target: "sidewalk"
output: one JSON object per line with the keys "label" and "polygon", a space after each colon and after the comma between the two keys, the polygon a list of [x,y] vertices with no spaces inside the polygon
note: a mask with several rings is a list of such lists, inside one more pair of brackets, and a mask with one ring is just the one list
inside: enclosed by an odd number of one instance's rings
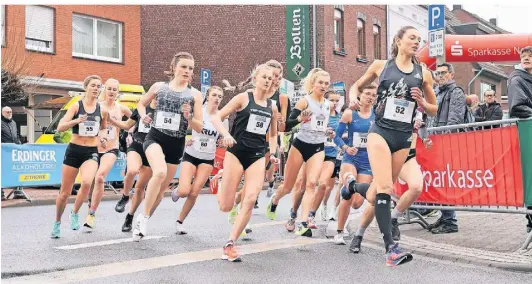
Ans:
{"label": "sidewalk", "polygon": [[[25,188],[24,191],[31,199],[31,202],[24,199],[10,199],[1,202],[1,208],[18,207],[30,206],[49,205],[54,205],[59,194],[59,189],[41,189]],[[121,196],[120,193],[116,194],[111,190],[105,190],[101,201],[112,200],[119,200]],[[209,188],[203,188],[200,194],[210,194],[211,192]],[[70,196],[67,203],[74,203],[76,196]],[[170,196],[172,191],[170,189],[165,192],[165,197]],[[4,189],[6,197],[11,191],[11,189]],[[117,192],[121,190],[121,188],[116,188]]]}
{"label": "sidewalk", "polygon": [[[526,221],[524,215],[517,214],[491,213],[457,212],[459,228],[459,232],[450,234],[434,235],[417,224],[401,225],[401,246],[420,255],[457,262],[476,264],[513,270],[532,272],[532,243],[525,252],[519,250],[521,246],[527,237],[526,228]],[[365,240],[382,246],[382,240],[375,220],[368,230]],[[350,225],[352,233],[358,226],[359,218],[355,218]],[[429,218],[428,223],[434,223],[438,218]]]}

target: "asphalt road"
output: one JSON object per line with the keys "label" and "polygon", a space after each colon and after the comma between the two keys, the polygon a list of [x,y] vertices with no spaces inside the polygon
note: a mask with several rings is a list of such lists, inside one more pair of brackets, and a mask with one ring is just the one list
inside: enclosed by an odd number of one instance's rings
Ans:
{"label": "asphalt road", "polygon": [[[337,246],[325,238],[325,223],[319,223],[320,229],[314,231],[314,238],[297,237],[285,231],[283,222],[287,217],[291,198],[287,196],[279,205],[278,221],[270,221],[263,215],[267,200],[263,191],[260,200],[260,208],[255,210],[251,221],[253,230],[249,240],[238,241],[239,249],[244,254],[242,263],[231,263],[221,260],[222,247],[227,239],[230,229],[226,214],[220,213],[215,196],[201,195],[196,206],[185,223],[189,233],[185,235],[176,235],[174,226],[179,209],[184,201],[180,200],[177,205],[166,197],[150,220],[148,234],[150,238],[137,243],[130,241],[132,234],[120,232],[125,213],[121,214],[114,212],[115,201],[103,202],[96,216],[96,228],[91,234],[84,230],[72,232],[68,227],[68,214],[64,214],[61,238],[56,240],[50,238],[55,206],[38,206],[2,209],[1,268],[2,283],[65,283],[69,282],[92,283],[307,283],[376,283],[387,281],[391,283],[496,283],[529,283],[532,275],[448,262],[414,255],[414,260],[408,264],[394,268],[385,267],[383,248],[367,243],[360,255],[349,253],[346,246]],[[81,211],[80,222],[84,222],[87,209],[86,204]],[[70,212],[72,205],[68,204],[66,212]]]}

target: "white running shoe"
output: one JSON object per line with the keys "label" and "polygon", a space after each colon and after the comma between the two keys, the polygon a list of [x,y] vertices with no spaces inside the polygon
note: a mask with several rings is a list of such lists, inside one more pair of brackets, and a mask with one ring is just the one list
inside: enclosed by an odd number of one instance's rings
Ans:
{"label": "white running shoe", "polygon": [[180,224],[180,223],[176,221],[176,234],[180,235],[184,235],[188,233],[187,232],[185,229],[183,224]]}
{"label": "white running shoe", "polygon": [[346,233],[337,233],[334,238],[334,243],[338,245],[346,245],[346,243],[344,239],[344,234]]}
{"label": "white running shoe", "polygon": [[328,209],[327,205],[323,205],[321,208],[321,217],[322,221],[327,221],[327,217]]}
{"label": "white running shoe", "polygon": [[133,232],[133,240],[138,242],[139,241],[144,237],[147,235],[147,225],[149,217],[148,217],[143,214],[139,214],[135,223],[134,229]]}

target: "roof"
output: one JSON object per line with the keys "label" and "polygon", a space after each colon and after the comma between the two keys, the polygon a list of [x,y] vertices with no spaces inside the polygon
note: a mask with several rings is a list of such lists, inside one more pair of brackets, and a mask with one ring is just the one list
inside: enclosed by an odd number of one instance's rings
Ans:
{"label": "roof", "polygon": [[495,30],[499,33],[512,33],[510,32],[505,30],[495,25],[479,16],[464,9],[459,9],[462,11],[468,14],[478,20],[478,22],[479,22]]}
{"label": "roof", "polygon": [[502,68],[492,63],[486,62],[472,62],[473,65],[479,69],[480,69],[484,68],[486,71],[498,76],[503,77],[501,78],[507,79],[508,77]]}
{"label": "roof", "polygon": [[[461,22],[447,6],[445,4],[445,17],[446,33],[455,34],[456,34],[456,31],[452,28],[453,26],[462,24]],[[428,10],[428,5],[418,5],[421,7]]]}

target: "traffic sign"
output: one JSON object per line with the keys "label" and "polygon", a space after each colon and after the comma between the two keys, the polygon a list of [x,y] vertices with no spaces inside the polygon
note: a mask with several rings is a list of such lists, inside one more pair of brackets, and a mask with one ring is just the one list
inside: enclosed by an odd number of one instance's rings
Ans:
{"label": "traffic sign", "polygon": [[201,80],[201,85],[211,85],[211,70],[202,68],[200,72]]}
{"label": "traffic sign", "polygon": [[430,31],[434,30],[443,29],[445,28],[445,5],[429,5],[428,8],[428,13],[429,17],[428,24],[428,30]]}
{"label": "traffic sign", "polygon": [[440,30],[429,31],[429,57],[433,58],[435,57],[444,56],[445,47],[444,40],[445,36],[444,29],[438,29]]}

